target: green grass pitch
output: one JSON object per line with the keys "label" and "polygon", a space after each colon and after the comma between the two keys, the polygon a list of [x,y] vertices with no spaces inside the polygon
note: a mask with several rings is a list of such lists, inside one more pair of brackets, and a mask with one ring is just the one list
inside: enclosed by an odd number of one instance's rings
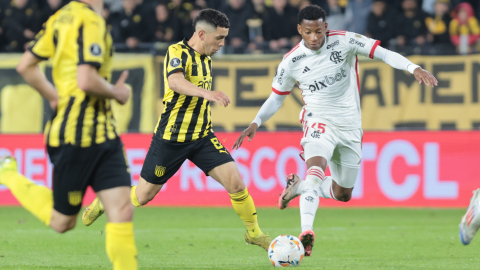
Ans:
{"label": "green grass pitch", "polygon": [[[315,222],[316,242],[312,257],[304,259],[299,269],[480,269],[480,239],[474,239],[469,246],[462,246],[458,239],[458,224],[465,209],[325,209],[320,207]],[[273,269],[265,252],[259,247],[245,244],[243,237],[245,231],[242,223],[231,208],[152,208],[136,208],[134,225],[140,269]],[[104,248],[104,236],[105,216],[90,227],[86,227],[79,221],[75,229],[63,235],[58,234],[44,226],[25,210],[17,207],[2,207],[0,211],[0,269],[111,269]],[[300,223],[298,208],[282,210],[258,208],[260,226],[273,237],[282,234],[290,234],[298,236]]]}

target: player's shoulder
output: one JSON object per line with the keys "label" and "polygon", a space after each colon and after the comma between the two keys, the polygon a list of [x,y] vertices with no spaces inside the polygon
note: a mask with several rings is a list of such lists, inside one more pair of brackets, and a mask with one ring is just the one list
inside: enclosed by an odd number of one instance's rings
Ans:
{"label": "player's shoulder", "polygon": [[284,55],[281,64],[280,62],[280,66],[284,67],[289,69],[291,64],[296,62],[306,57],[306,56],[305,52],[301,49],[300,43],[299,43],[295,46],[288,52]]}
{"label": "player's shoulder", "polygon": [[172,53],[181,53],[183,51],[187,51],[187,46],[183,43],[185,42],[181,41],[180,42],[173,44],[169,45],[168,50],[169,51]]}

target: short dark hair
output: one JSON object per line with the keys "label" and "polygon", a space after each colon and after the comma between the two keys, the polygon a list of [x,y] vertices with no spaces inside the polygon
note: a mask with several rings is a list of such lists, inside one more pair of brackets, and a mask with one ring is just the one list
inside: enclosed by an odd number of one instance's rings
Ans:
{"label": "short dark hair", "polygon": [[309,5],[304,8],[299,12],[298,19],[298,24],[301,24],[303,20],[316,20],[323,19],[324,23],[326,20],[326,12],[322,8],[317,5]]}
{"label": "short dark hair", "polygon": [[229,28],[230,24],[228,19],[226,15],[223,13],[214,9],[210,9],[208,8],[200,11],[193,21],[193,28],[195,32],[197,23],[203,21],[212,26],[216,28],[219,27],[225,28]]}

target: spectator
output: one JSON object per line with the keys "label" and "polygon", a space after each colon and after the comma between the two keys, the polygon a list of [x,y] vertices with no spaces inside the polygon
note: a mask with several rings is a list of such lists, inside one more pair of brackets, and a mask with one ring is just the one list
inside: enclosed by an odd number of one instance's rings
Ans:
{"label": "spectator", "polygon": [[345,8],[339,5],[339,0],[328,0],[327,5],[325,11],[327,16],[326,20],[328,23],[328,29],[331,30],[345,30],[346,28]]}
{"label": "spectator", "polygon": [[173,14],[173,16],[181,20],[184,26],[190,22],[190,13],[193,8],[192,4],[188,2],[184,2],[183,0],[172,0],[168,5],[169,11],[170,9],[170,14]]}
{"label": "spectator", "polygon": [[299,11],[306,7],[306,6],[313,5],[312,1],[308,0],[302,0],[299,5],[298,8]]}
{"label": "spectator", "polygon": [[166,42],[178,42],[181,38],[181,22],[174,17],[170,15],[168,7],[164,4],[157,4],[155,8],[155,41]]}
{"label": "spectator", "polygon": [[40,18],[40,22],[43,26],[43,23],[45,23],[51,15],[52,15],[62,7],[62,0],[47,0],[41,12]]}
{"label": "spectator", "polygon": [[345,19],[346,23],[346,27],[345,30],[361,34],[365,34],[366,30],[367,19],[370,12],[370,8],[373,0],[351,0],[348,4],[346,11]]}
{"label": "spectator", "polygon": [[[422,10],[427,13],[432,14],[436,13],[435,12],[435,4],[439,1],[433,0],[423,0],[422,6]],[[449,0],[445,1],[448,2]]]}
{"label": "spectator", "polygon": [[235,22],[230,25],[229,33],[227,39],[228,44],[232,46],[236,52],[242,52],[244,47],[249,41],[248,31],[248,27],[246,23],[252,12],[252,9],[247,5],[246,0],[229,0],[227,5],[223,7],[223,11],[230,21]]}
{"label": "spectator", "polygon": [[128,48],[133,49],[137,48],[140,42],[147,42],[151,40],[153,36],[152,20],[150,20],[150,14],[136,3],[137,0],[123,0],[123,10],[112,15],[112,24],[113,28],[112,34],[114,34],[114,42],[126,44]]}
{"label": "spectator", "polygon": [[184,37],[188,39],[188,38],[192,37],[193,33],[194,33],[193,22],[193,21],[198,14],[202,9],[202,7],[195,5],[191,11],[190,12],[189,17],[189,21],[184,25],[180,25],[179,29],[181,29],[182,26],[183,28],[183,30],[181,30],[183,34],[179,34],[178,39],[182,39]]}
{"label": "spectator", "polygon": [[428,15],[420,9],[418,8],[416,0],[403,0],[402,4],[403,12],[400,16],[398,21],[396,25],[397,33],[397,42],[398,46],[403,47],[407,45],[417,45],[421,46],[425,44],[427,31],[425,20]]}
{"label": "spectator", "polygon": [[247,25],[249,30],[249,38],[250,42],[248,47],[250,51],[255,51],[263,47],[264,40],[263,33],[265,33],[265,24],[264,19],[266,15],[267,9],[265,4],[265,0],[252,0],[253,8],[252,13],[247,21]]}
{"label": "spectator", "polygon": [[426,24],[428,31],[427,38],[429,42],[436,45],[439,44],[444,44],[448,45],[451,44],[450,39],[448,28],[449,24],[450,24],[451,18],[449,14],[449,7],[448,0],[437,0],[434,7],[434,15],[426,18]]}
{"label": "spectator", "polygon": [[266,16],[264,20],[265,24],[265,30],[264,37],[269,43],[270,51],[277,52],[281,49],[289,47],[292,43],[295,44],[299,42],[297,27],[297,10],[287,4],[287,0],[273,0],[272,7],[267,9]]}
{"label": "spectator", "polygon": [[478,20],[474,17],[474,12],[471,5],[468,3],[461,3],[455,7],[452,13],[452,20],[450,24],[450,36],[453,43],[457,48],[461,54],[471,53],[474,43],[479,39],[480,35],[480,29]]}
{"label": "spectator", "polygon": [[34,11],[37,9],[33,1],[23,0],[13,0],[10,5],[5,11],[5,18],[6,22],[5,27],[5,33],[7,41],[7,45],[6,50],[12,52],[23,52],[27,47],[29,42],[35,38],[36,31],[40,30],[41,25],[39,22],[39,17]]}
{"label": "spectator", "polygon": [[391,39],[395,38],[395,25],[397,18],[397,14],[394,9],[386,5],[386,0],[375,0],[372,4],[371,10],[372,10],[367,19],[367,23],[366,36],[381,41],[381,45],[386,48],[388,48]]}

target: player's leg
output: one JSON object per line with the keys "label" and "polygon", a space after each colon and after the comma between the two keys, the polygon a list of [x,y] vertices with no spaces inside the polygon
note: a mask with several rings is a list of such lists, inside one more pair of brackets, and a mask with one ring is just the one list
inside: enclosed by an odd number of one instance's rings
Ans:
{"label": "player's leg", "polygon": [[463,216],[459,225],[459,236],[462,244],[467,245],[470,243],[480,227],[480,216],[479,212],[480,206],[480,189],[476,189],[478,190],[473,191],[473,195],[471,199],[470,204],[465,215]]}
{"label": "player's leg", "polygon": [[225,187],[230,196],[232,205],[236,213],[242,220],[246,228],[245,240],[249,243],[258,245],[268,251],[268,246],[272,240],[269,235],[262,232],[258,224],[257,217],[257,213],[253,199],[249,193],[242,179],[235,162],[229,162],[218,166],[208,172],[209,175]]}
{"label": "player's leg", "polygon": [[119,138],[106,142],[98,146],[98,153],[102,157],[96,164],[93,176],[90,184],[104,207],[107,214],[107,222],[105,230],[106,234],[106,250],[109,258],[113,265],[113,269],[117,270],[122,269],[137,269],[137,250],[135,244],[132,219],[133,219],[133,207],[130,201],[131,179],[127,162],[124,155],[123,146]]}
{"label": "player's leg", "polygon": [[270,237],[262,232],[258,225],[257,218],[257,214],[253,200],[241,177],[240,173],[233,159],[228,151],[219,141],[215,135],[212,133],[205,138],[198,141],[192,155],[188,158],[203,171],[224,186],[230,196],[233,208],[237,214],[242,220],[247,230],[245,237],[247,242],[255,244],[267,249],[271,241]]}
{"label": "player's leg", "polygon": [[[34,215],[43,223],[58,232],[63,233],[74,228],[76,223],[76,219],[78,211],[75,206],[67,205],[69,194],[62,196],[55,195],[55,205],[56,209],[54,209],[54,193],[65,193],[66,191],[61,189],[59,184],[63,181],[58,177],[62,172],[54,173],[54,185],[57,183],[57,188],[54,187],[54,192],[45,186],[41,186],[36,184],[17,172],[17,163],[13,157],[7,156],[0,160],[0,184],[7,186],[15,197],[25,209]],[[83,192],[70,195],[71,201],[78,205],[81,204]],[[61,199],[68,198],[65,200]]]}
{"label": "player's leg", "polygon": [[104,190],[97,192],[97,195],[104,207],[107,215],[107,223],[105,228],[106,236],[106,250],[109,258],[113,265],[113,269],[117,270],[122,269],[128,270],[138,268],[137,251],[135,244],[133,226],[133,206],[129,201],[130,187],[123,186]]}
{"label": "player's leg", "polygon": [[[135,207],[139,207],[145,205],[154,198],[156,194],[160,191],[163,185],[176,173],[188,156],[189,150],[194,143],[183,143],[169,142],[155,137],[153,138],[145,159],[137,186],[132,186],[129,196],[131,202]],[[85,208],[82,217],[82,221],[84,225],[89,226],[99,217],[105,212],[104,207],[97,197],[90,205]]]}

